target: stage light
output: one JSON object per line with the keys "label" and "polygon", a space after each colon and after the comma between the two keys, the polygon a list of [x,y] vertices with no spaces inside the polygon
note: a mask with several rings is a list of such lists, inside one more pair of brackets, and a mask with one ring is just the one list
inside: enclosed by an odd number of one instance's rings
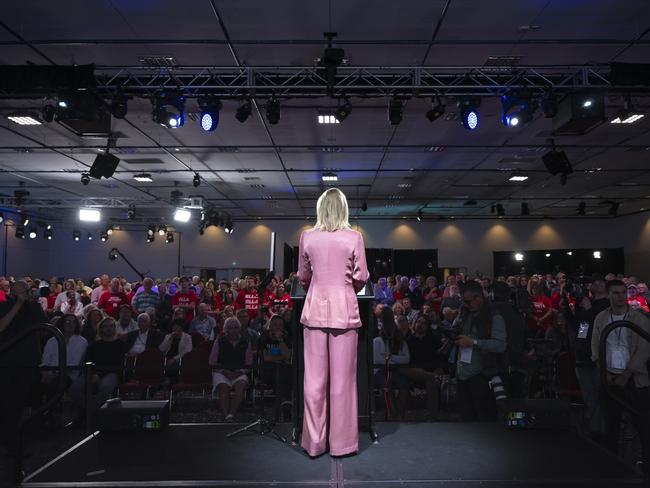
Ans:
{"label": "stage light", "polygon": [[128,109],[128,98],[125,94],[117,93],[113,98],[111,102],[111,112],[114,117],[118,119],[122,119],[126,116]]}
{"label": "stage light", "polygon": [[594,259],[601,259],[601,252],[599,251],[594,251],[593,254]]}
{"label": "stage light", "polygon": [[325,182],[333,182],[338,181],[338,177],[336,173],[332,172],[326,172],[322,174],[322,181]]}
{"label": "stage light", "polygon": [[42,123],[36,114],[31,113],[27,112],[15,112],[7,115],[7,119],[19,125],[29,126],[32,125],[42,125]]}
{"label": "stage light", "polygon": [[89,173],[85,172],[84,171],[81,175],[81,183],[85,186],[87,186],[90,182],[90,177]]}
{"label": "stage light", "polygon": [[133,179],[139,182],[153,182],[153,180],[150,174],[146,173],[141,173],[133,175]]}
{"label": "stage light", "polygon": [[509,179],[509,181],[518,182],[522,182],[527,180],[529,178],[526,175],[518,173],[513,173]]}
{"label": "stage light", "polygon": [[160,225],[158,228],[158,233],[160,236],[164,236],[167,232],[167,227],[164,225]]}
{"label": "stage light", "polygon": [[53,231],[51,228],[51,226],[48,226],[44,232],[44,238],[47,240],[52,240],[53,236]]}
{"label": "stage light", "polygon": [[196,172],[193,178],[193,185],[195,188],[201,185],[201,179],[199,174],[197,173]]}
{"label": "stage light", "polygon": [[31,230],[30,228],[28,235],[30,239],[35,239],[37,237],[37,233],[36,229],[32,228]]}
{"label": "stage light", "polygon": [[618,214],[618,210],[620,205],[618,202],[612,202],[608,211],[608,214],[611,216],[615,216]]}
{"label": "stage light", "polygon": [[391,125],[398,125],[402,122],[403,116],[403,105],[401,100],[394,98],[389,101],[388,112],[388,119]]}
{"label": "stage light", "polygon": [[112,235],[113,231],[113,227],[114,226],[110,225],[106,228],[105,234],[109,236]]}
{"label": "stage light", "polygon": [[175,242],[174,241],[174,237],[172,232],[167,232],[166,237],[166,242],[167,244]]}
{"label": "stage light", "polygon": [[226,233],[231,234],[234,232],[234,226],[232,221],[229,216],[228,219],[225,225],[224,230]]}
{"label": "stage light", "polygon": [[423,213],[422,209],[418,209],[417,213],[417,217],[416,218],[418,222],[421,222],[423,217]]}
{"label": "stage light", "polygon": [[551,254],[550,253],[546,253],[545,256],[547,258],[551,257]]}
{"label": "stage light", "polygon": [[201,109],[200,117],[199,119],[201,128],[205,131],[208,132],[214,131],[217,127],[219,122],[219,114],[222,107],[221,101],[216,99],[207,99],[199,102],[199,105]]}
{"label": "stage light", "polygon": [[53,106],[48,104],[48,105],[43,106],[41,113],[44,121],[49,123],[53,121],[55,117],[56,113],[56,108]]}
{"label": "stage light", "polygon": [[568,256],[572,256],[573,252],[572,254],[572,251],[567,251],[566,253]]}
{"label": "stage light", "polygon": [[587,98],[583,100],[581,104],[582,108],[588,109],[589,108],[593,106],[594,102],[595,101],[591,98]]}
{"label": "stage light", "polygon": [[88,233],[87,235],[87,239],[90,241],[92,241],[93,238],[92,233]]}
{"label": "stage light", "polygon": [[101,242],[105,242],[107,241],[109,237],[106,231],[100,233],[100,238]]}
{"label": "stage light", "polygon": [[235,117],[240,123],[244,123],[248,119],[252,113],[252,107],[250,101],[244,100],[238,108],[236,112]]}
{"label": "stage light", "polygon": [[278,124],[280,120],[281,116],[281,106],[280,102],[277,98],[273,97],[267,101],[266,110],[266,117],[269,124],[274,125]]}
{"label": "stage light", "polygon": [[136,209],[135,205],[132,204],[128,206],[127,215],[128,220],[135,220],[136,216]]}
{"label": "stage light", "polygon": [[16,228],[15,233],[15,237],[21,239],[25,239],[25,227],[22,225],[17,225]]}
{"label": "stage light", "polygon": [[496,212],[498,217],[500,218],[504,216],[505,216],[505,210],[502,204],[498,203],[500,204],[496,204]]}
{"label": "stage light", "polygon": [[81,235],[80,231],[76,230],[74,230],[73,233],[73,240],[76,241],[80,241]]}
{"label": "stage light", "polygon": [[21,221],[21,225],[26,226],[28,225],[30,220],[28,216],[23,216]]}
{"label": "stage light", "polygon": [[184,223],[189,221],[191,217],[191,212],[188,210],[184,208],[177,208],[175,211],[174,216],[174,220],[179,222],[183,222]]}
{"label": "stage light", "polygon": [[479,118],[478,107],[480,104],[480,98],[465,98],[458,101],[459,105],[461,117],[461,122],[467,130],[476,130],[479,125]]}
{"label": "stage light", "polygon": [[185,100],[184,96],[176,92],[177,93],[164,93],[160,94],[155,98],[154,103],[153,120],[164,127],[174,129],[184,126],[185,121],[184,104]]}
{"label": "stage light", "polygon": [[521,205],[521,215],[524,216],[528,216],[530,215],[530,211],[529,204],[526,202],[522,202]]}
{"label": "stage light", "polygon": [[509,93],[501,97],[502,109],[502,123],[509,128],[514,128],[521,127],[530,121],[531,121],[534,113],[537,108],[537,102],[533,100],[528,96],[518,95],[515,93]]}
{"label": "stage light", "polygon": [[60,99],[57,104],[59,108],[68,108],[68,106],[69,106],[67,101],[63,99]]}
{"label": "stage light", "polygon": [[515,253],[514,256],[515,260],[518,261],[523,261],[524,259],[524,255],[521,253]]}
{"label": "stage light", "polygon": [[576,213],[580,216],[584,216],[586,213],[586,202],[583,201],[579,203]]}
{"label": "stage light", "polygon": [[352,110],[352,107],[349,99],[345,98],[342,104],[338,106],[335,112],[335,116],[338,122],[342,122],[348,117]]}
{"label": "stage light", "polygon": [[426,118],[431,122],[433,122],[445,114],[446,109],[445,105],[441,102],[439,98],[436,98],[435,106],[432,99],[432,107],[426,114]]}
{"label": "stage light", "polygon": [[99,210],[90,208],[80,208],[79,211],[79,220],[86,222],[99,222],[101,219],[101,214]]}

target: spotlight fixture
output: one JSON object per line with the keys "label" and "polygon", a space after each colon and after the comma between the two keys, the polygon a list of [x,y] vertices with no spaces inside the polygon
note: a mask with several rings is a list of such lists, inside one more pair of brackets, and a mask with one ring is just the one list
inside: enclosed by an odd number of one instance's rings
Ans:
{"label": "spotlight fixture", "polygon": [[352,110],[352,106],[348,98],[344,98],[343,103],[340,103],[335,112],[335,116],[337,121],[341,122],[345,120],[350,114]]}
{"label": "spotlight fixture", "polygon": [[322,175],[322,181],[325,182],[333,182],[338,181],[338,177],[336,173],[332,172],[324,172]]}
{"label": "spotlight fixture", "polygon": [[363,212],[366,212],[368,209],[368,205],[366,201],[363,201],[361,208]]}
{"label": "spotlight fixture", "polygon": [[128,220],[135,220],[136,216],[136,209],[135,205],[132,204],[128,206],[127,215]]}
{"label": "spotlight fixture", "polygon": [[578,206],[577,211],[576,210],[577,215],[582,216],[586,215],[586,203],[587,202],[581,201]]}
{"label": "spotlight fixture", "polygon": [[529,204],[526,202],[522,202],[521,205],[521,215],[524,216],[528,216],[530,215],[530,211]]}
{"label": "spotlight fixture", "polygon": [[114,230],[112,225],[110,225],[106,228],[105,232],[108,236],[112,235],[113,231]]}
{"label": "spotlight fixture", "polygon": [[112,100],[110,109],[113,116],[118,119],[122,119],[126,116],[128,108],[128,97],[121,93],[119,93],[114,96]]}
{"label": "spotlight fixture", "polygon": [[437,96],[435,99],[435,105],[432,98],[432,106],[430,110],[426,114],[426,118],[431,122],[433,122],[445,114],[446,107]]}
{"label": "spotlight fixture", "polygon": [[86,222],[99,222],[101,219],[101,214],[99,210],[91,208],[80,208],[79,211],[79,220]]}
{"label": "spotlight fixture", "polygon": [[545,253],[545,257],[547,258],[551,257],[551,254],[549,253]]}
{"label": "spotlight fixture", "polygon": [[172,232],[167,232],[166,235],[166,241],[165,241],[167,244],[175,242],[174,241],[174,236]]}
{"label": "spotlight fixture", "polygon": [[53,236],[53,231],[51,227],[51,226],[48,225],[44,232],[44,238],[47,240],[52,240]]}
{"label": "spotlight fixture", "polygon": [[24,225],[17,225],[16,228],[15,233],[15,237],[21,239],[25,239],[25,229]]}
{"label": "spotlight fixture", "polygon": [[191,217],[191,212],[188,210],[184,208],[177,208],[175,211],[174,216],[174,220],[176,221],[185,223],[189,221]]}
{"label": "spotlight fixture", "polygon": [[21,225],[26,226],[28,225],[30,220],[28,216],[23,216],[21,220]]}
{"label": "spotlight fixture", "polygon": [[41,113],[44,121],[48,123],[52,122],[54,120],[56,113],[56,108],[52,105],[48,104],[48,105],[43,106]]}
{"label": "spotlight fixture", "polygon": [[422,209],[418,209],[417,213],[417,217],[416,218],[418,222],[421,222],[423,217],[423,213]]}
{"label": "spotlight fixture", "polygon": [[269,124],[274,125],[278,124],[280,120],[281,116],[281,106],[280,102],[277,98],[273,97],[267,101],[266,110],[266,117]]}
{"label": "spotlight fixture", "polygon": [[31,228],[33,229],[30,229],[28,235],[30,239],[35,239],[37,236],[37,231],[35,228]]}
{"label": "spotlight fixture", "polygon": [[106,231],[100,233],[100,238],[101,242],[105,242],[107,241],[109,237]]}
{"label": "spotlight fixture", "polygon": [[501,97],[502,109],[502,123],[509,128],[516,128],[521,127],[532,120],[533,115],[537,107],[537,102],[528,95],[521,95],[514,93],[509,93]]}
{"label": "spotlight fixture", "polygon": [[514,255],[514,259],[517,261],[523,261],[524,259],[524,255],[521,253],[515,253]]}
{"label": "spotlight fixture", "polygon": [[568,256],[572,256],[573,252],[572,254],[572,251],[567,251],[566,253]]}
{"label": "spotlight fixture", "polygon": [[593,251],[593,255],[594,259],[601,259],[601,252],[599,251]]}
{"label": "spotlight fixture", "polygon": [[252,108],[251,104],[249,100],[244,100],[238,108],[236,112],[235,117],[240,123],[244,123],[248,119],[252,113]]}
{"label": "spotlight fixture", "polygon": [[88,233],[87,235],[87,239],[90,241],[94,240],[93,239],[92,233]]}
{"label": "spotlight fixture", "polygon": [[501,218],[501,217],[505,216],[505,210],[502,204],[498,203],[500,204],[496,204],[496,209],[497,217]]}
{"label": "spotlight fixture", "polygon": [[403,102],[396,98],[392,98],[389,102],[388,111],[388,119],[391,125],[398,125],[402,122],[403,116]]}
{"label": "spotlight fixture", "polygon": [[193,186],[196,187],[200,186],[201,182],[201,179],[199,174],[197,173],[196,172],[193,178]]}
{"label": "spotlight fixture", "polygon": [[37,114],[26,112],[15,112],[7,115],[7,119],[19,125],[24,125],[26,126],[31,125],[43,125]]}
{"label": "spotlight fixture", "polygon": [[184,107],[185,97],[176,91],[171,93],[159,93],[152,102],[154,104],[153,121],[167,128],[174,129],[184,126],[185,118]]}
{"label": "spotlight fixture", "polygon": [[81,234],[80,231],[76,230],[74,230],[73,233],[73,240],[79,242],[81,238]]}
{"label": "spotlight fixture", "polygon": [[221,100],[209,98],[199,101],[199,106],[201,110],[199,121],[202,129],[207,132],[212,132],[217,128],[219,121],[219,113],[222,107]]}
{"label": "spotlight fixture", "polygon": [[153,242],[155,238],[155,230],[156,232],[155,226],[151,225],[149,225],[147,229],[147,242]]}
{"label": "spotlight fixture", "polygon": [[164,225],[160,225],[158,228],[158,233],[160,236],[164,236],[167,232],[167,227]]}
{"label": "spotlight fixture", "polygon": [[81,183],[85,186],[87,186],[90,182],[90,176],[88,172],[83,172],[81,175]]}
{"label": "spotlight fixture", "polygon": [[629,96],[625,99],[623,109],[619,111],[616,115],[610,122],[612,124],[632,124],[638,121],[643,118],[645,114],[637,110],[635,110],[631,107],[630,98]]}
{"label": "spotlight fixture", "polygon": [[619,208],[620,204],[617,202],[611,202],[610,209],[609,207],[608,214],[611,216],[616,216],[618,213]]}
{"label": "spotlight fixture", "polygon": [[461,118],[461,122],[467,130],[476,130],[479,125],[479,117],[478,108],[480,104],[480,98],[461,98],[458,103],[460,110]]}
{"label": "spotlight fixture", "polygon": [[229,216],[228,219],[224,227],[224,231],[229,234],[231,234],[234,232],[234,228],[232,220],[231,220]]}
{"label": "spotlight fixture", "polygon": [[146,173],[141,173],[133,175],[133,179],[139,182],[153,182],[153,180],[150,174]]}

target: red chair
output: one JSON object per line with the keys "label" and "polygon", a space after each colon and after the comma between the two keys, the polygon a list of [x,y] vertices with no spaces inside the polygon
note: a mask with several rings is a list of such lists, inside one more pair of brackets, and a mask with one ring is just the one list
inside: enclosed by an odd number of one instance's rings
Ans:
{"label": "red chair", "polygon": [[137,356],[135,359],[134,373],[132,379],[118,386],[118,392],[139,391],[145,391],[145,398],[148,398],[150,390],[155,387],[158,387],[164,384],[165,374],[165,357],[161,351],[157,349],[147,349]]}
{"label": "red chair", "polygon": [[187,391],[201,391],[204,398],[205,392],[212,387],[212,369],[208,362],[210,349],[206,347],[199,347],[198,349],[194,349],[183,356],[180,363],[179,381],[171,387],[169,396],[170,404],[170,409],[172,404],[172,397],[174,392]]}

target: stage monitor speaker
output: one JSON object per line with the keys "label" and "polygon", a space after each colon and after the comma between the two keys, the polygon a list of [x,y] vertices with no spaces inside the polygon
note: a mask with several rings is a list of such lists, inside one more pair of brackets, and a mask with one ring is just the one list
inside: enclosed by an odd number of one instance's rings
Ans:
{"label": "stage monitor speaker", "polygon": [[558,151],[552,150],[542,156],[542,159],[546,168],[551,175],[564,174],[568,174],[572,173],[572,168],[570,163],[564,151]]}
{"label": "stage monitor speaker", "polygon": [[556,399],[508,399],[498,403],[498,408],[500,421],[506,425],[509,429],[568,429],[570,426],[570,414],[569,403],[565,401]]}
{"label": "stage monitor speaker", "polygon": [[98,155],[90,169],[89,173],[92,178],[100,179],[101,177],[108,178],[112,177],[121,159],[109,153],[107,154]]}

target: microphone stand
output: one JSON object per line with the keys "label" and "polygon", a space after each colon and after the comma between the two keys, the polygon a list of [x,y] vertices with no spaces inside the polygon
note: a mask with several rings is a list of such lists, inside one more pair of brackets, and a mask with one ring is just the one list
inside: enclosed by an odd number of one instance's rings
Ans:
{"label": "microphone stand", "polygon": [[[230,438],[259,426],[258,434],[262,436],[272,434],[275,438],[283,443],[287,443],[287,439],[274,430],[276,422],[274,418],[270,418],[264,415],[264,405],[262,402],[262,408],[257,420],[237,430],[226,435],[227,438]],[[260,283],[257,288],[258,298],[258,316],[261,326],[261,330],[263,327],[263,303],[264,291],[275,275],[272,269]],[[258,354],[257,365],[260,377],[262,373],[264,361],[263,356],[263,351],[258,350]],[[276,405],[279,392],[279,364],[274,364],[275,369],[276,391]]]}
{"label": "microphone stand", "polygon": [[145,275],[135,268],[133,264],[127,259],[125,255],[116,248],[112,248],[109,252],[108,259],[112,261],[116,260],[118,254],[129,266],[140,278],[142,280],[144,279]]}

